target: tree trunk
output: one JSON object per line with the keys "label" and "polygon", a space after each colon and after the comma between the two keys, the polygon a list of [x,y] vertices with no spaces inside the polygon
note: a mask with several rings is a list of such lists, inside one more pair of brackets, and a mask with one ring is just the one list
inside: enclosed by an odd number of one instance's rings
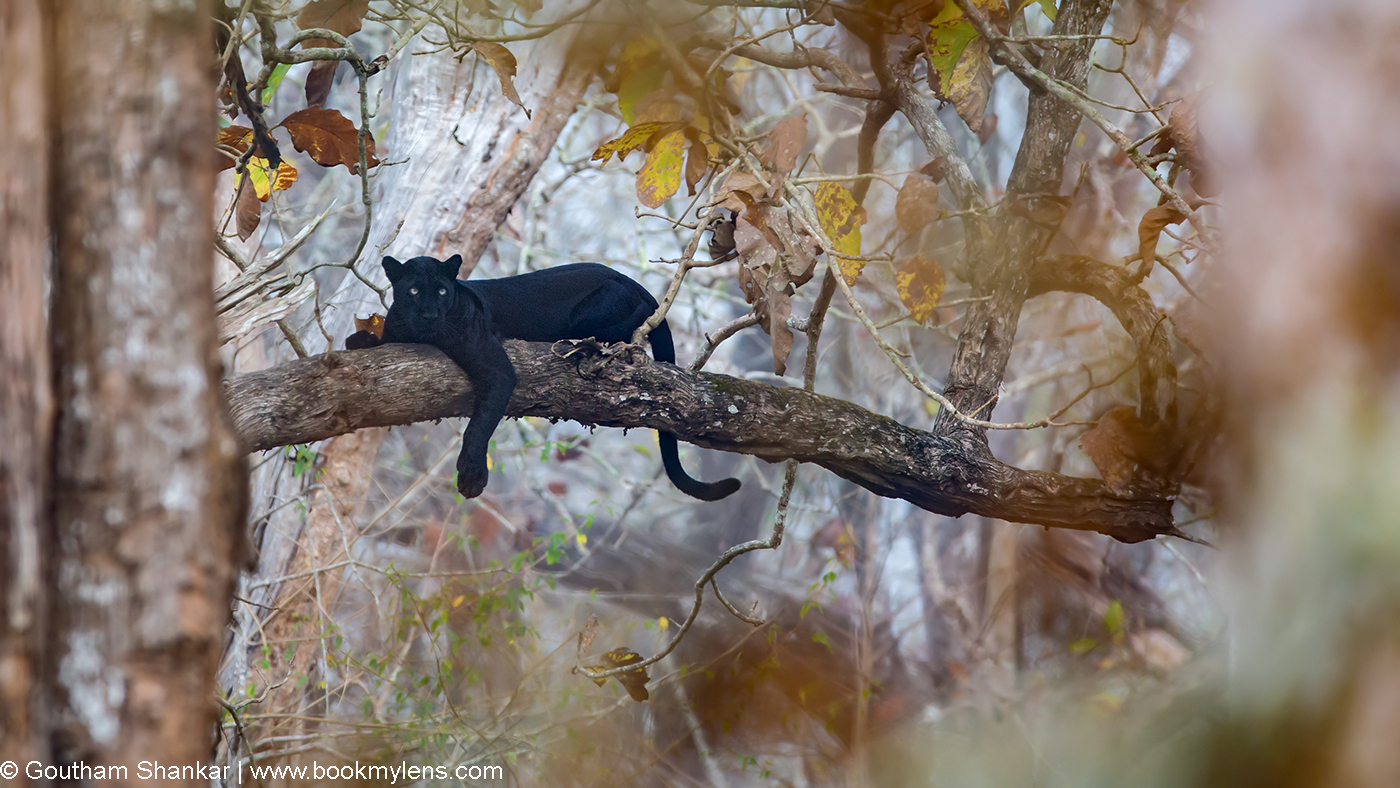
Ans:
{"label": "tree trunk", "polygon": [[0,7],[0,115],[4,118],[8,140],[0,149],[0,310],[0,557],[0,728],[0,762],[26,763],[41,756],[40,730],[44,724],[37,673],[42,662],[44,627],[43,561],[46,551],[45,487],[53,409],[44,307],[45,274],[49,261],[44,210],[47,200],[45,89],[43,19],[36,0],[14,0]]}
{"label": "tree trunk", "polygon": [[50,596],[55,601],[48,662],[54,687],[54,757],[95,767],[128,766],[124,781],[136,779],[136,761],[188,766],[210,760],[214,672],[228,615],[237,531],[245,505],[246,472],[220,394],[212,284],[213,97],[215,88],[208,3],[153,4],[132,0],[93,0],[50,4],[51,228],[56,254],[51,317],[57,410],[53,474],[54,524],[58,535]]}

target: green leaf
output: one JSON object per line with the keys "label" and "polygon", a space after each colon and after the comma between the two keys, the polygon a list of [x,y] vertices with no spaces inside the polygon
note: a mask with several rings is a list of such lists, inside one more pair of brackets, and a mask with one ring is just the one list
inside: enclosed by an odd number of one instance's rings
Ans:
{"label": "green leaf", "polygon": [[1112,601],[1104,615],[1104,624],[1109,633],[1116,634],[1123,629],[1125,616],[1123,607],[1120,601],[1116,599]]}
{"label": "green leaf", "polygon": [[262,93],[261,102],[266,107],[289,69],[289,64],[281,63],[276,66],[270,76],[267,84]]}
{"label": "green leaf", "polygon": [[1096,640],[1092,638],[1083,638],[1076,641],[1070,645],[1070,652],[1075,655],[1083,655],[1096,648],[1098,644]]}
{"label": "green leaf", "polygon": [[833,650],[828,637],[826,633],[818,632],[812,636],[812,640],[817,643],[819,643],[827,647],[829,651]]}

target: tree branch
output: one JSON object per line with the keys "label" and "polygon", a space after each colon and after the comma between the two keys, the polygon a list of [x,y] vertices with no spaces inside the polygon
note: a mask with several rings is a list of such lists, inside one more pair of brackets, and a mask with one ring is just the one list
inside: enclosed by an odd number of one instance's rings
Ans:
{"label": "tree branch", "polygon": [[[637,355],[630,360],[581,348],[509,341],[505,344],[520,380],[506,414],[575,420],[591,425],[665,430],[699,446],[754,455],[770,462],[791,459],[817,464],[882,496],[903,499],[930,511],[955,517],[970,512],[1005,520],[1100,532],[1130,543],[1173,532],[1169,498],[1137,487],[1119,494],[1098,481],[1008,467],[994,459],[981,441],[942,437],[916,430],[842,400],[720,375],[693,373]],[[423,346],[392,345],[365,351],[339,352],[235,377],[226,382],[226,392],[244,449],[253,451],[318,440],[364,428],[471,415],[471,386],[462,371],[439,351]]]}

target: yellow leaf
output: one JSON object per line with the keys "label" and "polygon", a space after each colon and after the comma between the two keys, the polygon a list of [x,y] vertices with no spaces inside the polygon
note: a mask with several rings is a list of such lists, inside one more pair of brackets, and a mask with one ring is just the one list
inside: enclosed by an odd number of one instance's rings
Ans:
{"label": "yellow leaf", "polygon": [[459,595],[452,600],[451,605],[454,609],[460,606],[464,603],[465,599],[465,595]]}
{"label": "yellow leaf", "polygon": [[940,265],[935,261],[915,256],[900,266],[895,275],[897,287],[901,300],[917,322],[927,325],[936,315],[938,303],[945,288],[945,277]]}
{"label": "yellow leaf", "polygon": [[673,131],[661,137],[648,155],[645,163],[637,175],[636,184],[639,200],[648,207],[655,208],[666,202],[679,188],[682,178],[685,136],[682,131]]}
{"label": "yellow leaf", "polygon": [[668,70],[662,59],[661,48],[655,40],[650,38],[639,38],[626,43],[620,54],[609,89],[617,93],[620,113],[629,125],[636,121],[635,106],[639,100],[661,86]]}
{"label": "yellow leaf", "polygon": [[576,536],[576,540],[579,547],[583,548],[586,546],[588,539],[586,534],[582,533],[578,533]]}
{"label": "yellow leaf", "polygon": [[286,189],[297,180],[297,169],[289,162],[283,159],[275,172],[269,168],[269,163],[266,159],[254,156],[249,161],[247,170],[258,199],[264,203],[268,200],[272,191]]}
{"label": "yellow leaf", "polygon": [[850,191],[834,182],[820,182],[817,188],[814,200],[818,218],[824,231],[834,244],[834,252],[841,256],[832,255],[848,285],[854,284],[865,264],[864,260],[847,258],[858,258],[861,251],[861,227],[866,221],[866,211],[856,204]]}
{"label": "yellow leaf", "polygon": [[621,161],[631,152],[643,146],[662,129],[672,124],[665,122],[651,122],[639,124],[630,128],[621,136],[599,146],[592,155],[591,160],[601,160],[605,165],[615,153]]}
{"label": "yellow leaf", "polygon": [[658,623],[660,631],[664,632],[668,629],[669,625],[669,621],[667,617],[662,616],[658,619]]}

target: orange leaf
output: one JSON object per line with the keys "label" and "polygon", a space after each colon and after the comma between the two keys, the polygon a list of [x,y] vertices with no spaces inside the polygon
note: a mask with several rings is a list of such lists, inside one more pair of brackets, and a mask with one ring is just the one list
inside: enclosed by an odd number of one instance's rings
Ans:
{"label": "orange leaf", "polygon": [[357,316],[353,317],[355,331],[367,331],[371,333],[375,336],[382,339],[385,319],[383,315],[376,313],[372,313],[368,318],[362,319]]}
{"label": "orange leaf", "polygon": [[[343,165],[353,172],[358,172],[359,152],[358,131],[353,123],[335,110],[316,107],[311,107],[289,114],[279,125],[287,130],[296,149],[310,155],[317,163],[327,167]],[[367,135],[365,140],[367,165],[373,167],[380,163],[375,154],[373,135]]]}
{"label": "orange leaf", "polygon": [[[253,134],[252,129],[236,125],[232,125],[219,130],[216,145],[234,149],[240,154],[245,153],[252,141]],[[236,159],[229,156],[227,151],[219,151],[217,154],[216,173],[231,168],[236,165]]]}

